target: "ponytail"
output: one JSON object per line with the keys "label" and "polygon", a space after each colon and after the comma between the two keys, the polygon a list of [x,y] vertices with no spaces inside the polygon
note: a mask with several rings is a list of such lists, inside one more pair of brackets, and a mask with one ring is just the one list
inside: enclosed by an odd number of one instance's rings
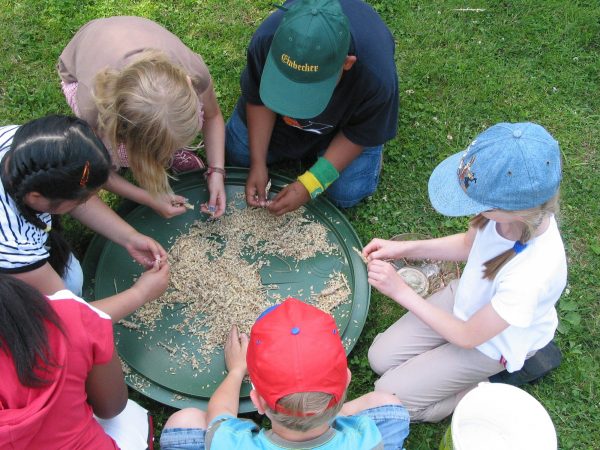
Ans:
{"label": "ponytail", "polygon": [[60,277],[63,278],[66,271],[71,252],[71,247],[62,234],[62,224],[60,215],[52,215],[52,228],[48,235],[48,241],[47,243],[50,248],[48,262]]}
{"label": "ponytail", "polygon": [[60,319],[47,300],[41,293],[34,288],[10,275],[0,274],[0,350],[12,357],[19,381],[22,385],[30,387],[38,387],[51,383],[53,369],[59,367],[49,346],[48,337],[48,326],[54,326],[64,334]]}
{"label": "ponytail", "polygon": [[[558,213],[558,203],[559,193],[538,207],[520,211],[508,212],[519,216],[523,221],[524,227],[520,237],[511,248],[503,252],[484,263],[484,272],[482,278],[486,279],[493,280],[502,267],[522,251],[526,249],[528,241],[533,237],[546,216],[552,215]],[[479,229],[484,228],[490,220],[480,214],[471,219],[470,223],[472,227]]]}

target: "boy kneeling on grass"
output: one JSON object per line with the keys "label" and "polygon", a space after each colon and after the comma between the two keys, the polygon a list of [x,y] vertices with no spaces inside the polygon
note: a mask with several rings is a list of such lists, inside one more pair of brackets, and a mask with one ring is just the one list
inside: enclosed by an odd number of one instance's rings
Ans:
{"label": "boy kneeling on grass", "polygon": [[[289,298],[281,304],[269,308],[258,318],[251,331],[250,338],[232,328],[225,347],[225,356],[228,374],[209,401],[207,413],[193,408],[184,409],[172,415],[165,425],[160,441],[162,450],[239,449],[401,449],[409,429],[409,415],[396,396],[382,392],[371,392],[349,402],[343,403],[351,378],[344,349],[334,320],[329,314],[293,298]],[[272,424],[272,430],[262,430],[251,420],[237,418],[241,383],[247,372],[254,387],[249,396],[260,414],[267,414]]]}

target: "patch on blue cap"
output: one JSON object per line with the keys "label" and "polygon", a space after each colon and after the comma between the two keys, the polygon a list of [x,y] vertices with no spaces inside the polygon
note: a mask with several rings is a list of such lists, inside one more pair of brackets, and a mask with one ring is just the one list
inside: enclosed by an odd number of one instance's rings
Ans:
{"label": "patch on blue cap", "polygon": [[458,170],[458,174],[460,185],[464,192],[467,192],[467,190],[472,183],[477,183],[477,179],[475,175],[471,170],[472,166],[476,159],[476,156],[472,156],[469,162],[465,163],[465,158],[467,155],[466,152],[460,162]]}
{"label": "patch on blue cap", "polygon": [[294,335],[296,335],[300,333],[300,328],[296,327],[293,327],[291,330],[291,334]]}

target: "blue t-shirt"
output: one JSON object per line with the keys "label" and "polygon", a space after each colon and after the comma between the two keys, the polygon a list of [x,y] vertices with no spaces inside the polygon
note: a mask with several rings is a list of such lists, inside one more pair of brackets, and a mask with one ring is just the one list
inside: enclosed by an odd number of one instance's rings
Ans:
{"label": "blue t-shirt", "polygon": [[[340,131],[353,143],[365,147],[380,146],[395,136],[397,129],[399,94],[394,54],[395,46],[391,33],[374,9],[362,0],[340,0],[340,4],[349,21],[352,40],[349,54],[358,58],[350,70],[344,72],[326,109],[313,119],[297,119],[277,115],[271,139],[269,151],[290,158],[297,158],[325,150],[335,135]],[[247,52],[247,65],[241,76],[242,95],[238,101],[237,109],[246,124],[246,102],[257,105],[263,105],[259,92],[261,74],[275,33],[285,13],[278,9],[261,24],[253,36]]]}
{"label": "blue t-shirt", "polygon": [[342,416],[336,417],[328,431],[322,435],[310,441],[298,442],[293,442],[285,440],[269,430],[260,429],[255,423],[249,420],[236,418],[230,415],[222,415],[215,418],[208,427],[205,444],[207,450],[219,450],[242,449],[246,450],[259,449],[265,450],[302,449],[335,450],[342,449],[353,450],[357,449],[366,450],[384,449],[381,434],[373,420],[366,416]]}

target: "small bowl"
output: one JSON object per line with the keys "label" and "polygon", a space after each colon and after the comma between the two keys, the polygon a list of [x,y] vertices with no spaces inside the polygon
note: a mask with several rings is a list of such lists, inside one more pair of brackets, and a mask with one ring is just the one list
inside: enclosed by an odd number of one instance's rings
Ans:
{"label": "small bowl", "polygon": [[429,289],[429,281],[426,275],[422,271],[415,267],[407,266],[400,268],[397,272],[403,279],[418,295],[423,296],[427,294]]}
{"label": "small bowl", "polygon": [[[421,296],[428,296],[438,291],[443,288],[453,280],[460,278],[460,267],[457,262],[450,261],[420,260],[408,260],[404,258],[390,261],[397,270],[399,274],[404,269],[410,269],[407,276],[413,281],[405,281]],[[393,236],[390,240],[397,241],[422,240],[430,239],[432,237],[418,233],[404,233]],[[423,276],[425,277],[426,283],[423,282]]]}

